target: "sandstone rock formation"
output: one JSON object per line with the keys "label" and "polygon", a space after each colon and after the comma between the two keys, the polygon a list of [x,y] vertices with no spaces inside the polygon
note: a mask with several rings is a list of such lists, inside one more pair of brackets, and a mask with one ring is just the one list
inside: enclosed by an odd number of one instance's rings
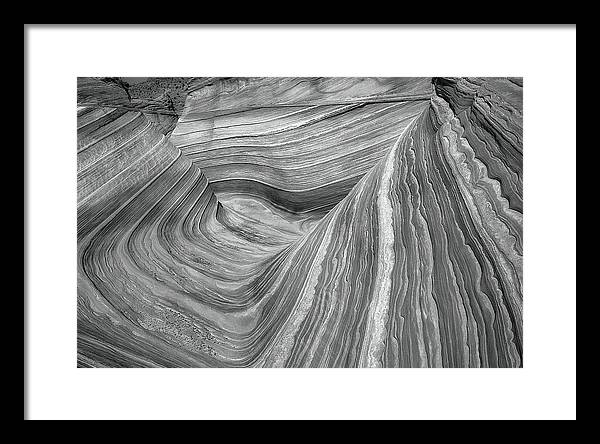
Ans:
{"label": "sandstone rock formation", "polygon": [[78,261],[78,367],[521,367],[523,362],[522,289],[522,80],[511,78],[181,78],[182,91],[174,95],[171,83],[155,78],[136,85],[137,96],[114,80],[83,78],[78,80]]}

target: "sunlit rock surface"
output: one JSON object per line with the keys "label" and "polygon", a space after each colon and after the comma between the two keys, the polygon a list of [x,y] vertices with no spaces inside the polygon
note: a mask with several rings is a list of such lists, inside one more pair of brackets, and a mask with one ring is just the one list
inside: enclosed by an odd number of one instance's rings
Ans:
{"label": "sunlit rock surface", "polygon": [[[78,367],[522,367],[522,80],[513,78],[181,78],[180,106],[170,100],[172,83],[152,78],[129,87],[129,98],[117,80],[83,79],[78,80]],[[175,116],[172,126],[157,118],[168,110]],[[132,94],[133,86],[147,93]]]}

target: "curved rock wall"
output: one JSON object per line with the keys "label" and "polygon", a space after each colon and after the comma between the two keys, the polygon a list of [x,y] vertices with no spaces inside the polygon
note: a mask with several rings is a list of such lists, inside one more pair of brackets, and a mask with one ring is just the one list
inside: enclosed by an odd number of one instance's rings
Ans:
{"label": "curved rock wall", "polygon": [[250,78],[191,82],[185,107],[170,140],[203,171],[219,193],[238,192],[264,197],[273,204],[294,213],[329,210],[346,195],[364,174],[385,155],[390,146],[412,120],[426,107],[433,90],[430,79],[316,78]]}
{"label": "curved rock wall", "polygon": [[78,110],[78,366],[253,367],[522,367],[522,172],[517,152],[522,155],[521,85],[514,79],[215,79],[190,79],[186,104],[170,139],[143,112],[88,105]]}

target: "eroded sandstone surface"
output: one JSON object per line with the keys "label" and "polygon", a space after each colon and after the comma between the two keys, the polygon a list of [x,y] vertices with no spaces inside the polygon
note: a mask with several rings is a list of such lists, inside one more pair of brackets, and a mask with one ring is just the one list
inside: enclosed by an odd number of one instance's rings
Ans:
{"label": "eroded sandstone surface", "polygon": [[78,225],[78,367],[521,367],[523,362],[522,228],[523,198],[522,78],[152,78],[125,86],[116,78],[79,78],[78,83],[77,193]]}

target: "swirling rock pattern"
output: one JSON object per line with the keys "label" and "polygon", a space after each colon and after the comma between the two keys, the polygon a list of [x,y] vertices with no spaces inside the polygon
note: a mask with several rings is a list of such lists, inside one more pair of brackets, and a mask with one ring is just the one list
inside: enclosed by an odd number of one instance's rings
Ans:
{"label": "swirling rock pattern", "polygon": [[522,79],[511,78],[185,78],[185,105],[175,108],[176,124],[171,128],[155,118],[158,108],[138,99],[136,106],[124,105],[121,91],[111,83],[87,78],[78,81],[78,367],[521,367],[523,362],[522,291]]}

